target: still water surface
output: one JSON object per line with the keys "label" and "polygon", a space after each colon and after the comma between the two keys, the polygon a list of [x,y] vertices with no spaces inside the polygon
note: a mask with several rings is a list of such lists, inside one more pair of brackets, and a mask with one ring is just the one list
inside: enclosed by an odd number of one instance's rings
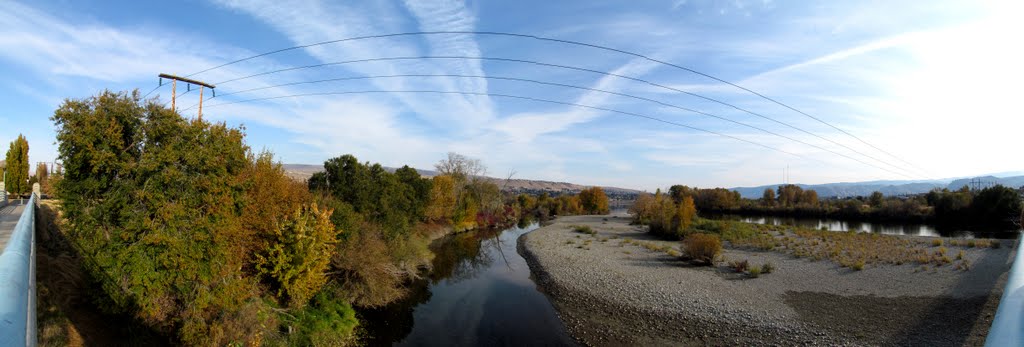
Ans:
{"label": "still water surface", "polygon": [[520,235],[538,228],[536,223],[523,228],[515,227],[504,230],[468,232],[447,236],[434,242],[430,247],[436,255],[431,273],[426,278],[413,283],[411,293],[407,298],[380,309],[361,311],[369,345],[382,346],[504,346],[575,345],[574,341],[568,334],[548,298],[541,293],[531,278],[527,262],[516,252],[516,241]]}
{"label": "still water surface", "polygon": [[985,228],[975,228],[967,229],[959,227],[947,227],[939,225],[921,224],[879,223],[836,220],[837,219],[798,217],[754,216],[719,215],[713,215],[705,218],[730,220],[761,224],[798,226],[806,228],[819,229],[826,228],[831,231],[847,231],[868,232],[895,235],[908,235],[942,237],[976,238],[1015,238],[1018,234],[1017,230]]}

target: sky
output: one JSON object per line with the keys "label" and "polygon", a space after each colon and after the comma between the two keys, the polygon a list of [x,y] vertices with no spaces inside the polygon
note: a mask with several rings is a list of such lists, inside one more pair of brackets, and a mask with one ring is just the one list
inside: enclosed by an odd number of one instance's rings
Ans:
{"label": "sky", "polygon": [[[1024,4],[1018,1],[455,1],[164,1],[0,1],[0,96],[0,145],[24,134],[30,143],[30,162],[59,160],[51,114],[66,99],[84,99],[104,91],[138,91],[163,103],[171,100],[171,84],[160,85],[157,75],[164,72],[216,84],[217,98],[204,91],[203,119],[243,127],[252,150],[270,150],[282,163],[315,164],[344,154],[394,167],[407,165],[428,170],[451,151],[482,160],[491,176],[546,180],[650,190],[678,184],[701,187],[758,186],[784,182],[811,184],[881,180],[925,180],[1023,170],[1016,156],[1024,120],[1019,111],[1019,83],[1024,77],[1024,48],[1019,45]],[[462,32],[358,39],[283,51],[195,74],[219,65],[274,50],[327,41],[410,32]],[[198,92],[180,94],[175,104],[184,117],[197,117]],[[482,34],[478,32],[514,33],[601,46],[619,51],[526,37]],[[238,78],[289,68],[338,62],[330,65]]]}

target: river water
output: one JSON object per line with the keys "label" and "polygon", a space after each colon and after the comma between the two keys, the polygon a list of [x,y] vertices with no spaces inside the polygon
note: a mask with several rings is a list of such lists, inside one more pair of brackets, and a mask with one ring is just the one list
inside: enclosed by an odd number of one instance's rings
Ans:
{"label": "river water", "polygon": [[433,262],[433,269],[427,277],[412,284],[410,295],[404,299],[380,309],[361,310],[360,314],[367,333],[366,343],[375,346],[502,346],[575,345],[574,340],[570,337],[547,297],[540,292],[531,278],[527,263],[516,251],[517,237],[539,227],[535,223],[521,227],[490,231],[474,231],[450,235],[435,241],[430,247],[436,256]]}
{"label": "river water", "polygon": [[710,215],[704,218],[731,220],[761,224],[798,226],[806,228],[819,229],[826,228],[831,231],[847,231],[868,232],[895,235],[908,235],[942,237],[975,238],[995,238],[1012,239],[1017,237],[1019,230],[984,228],[976,228],[948,227],[939,225],[898,223],[877,223],[850,221],[822,218],[796,217],[760,216]]}

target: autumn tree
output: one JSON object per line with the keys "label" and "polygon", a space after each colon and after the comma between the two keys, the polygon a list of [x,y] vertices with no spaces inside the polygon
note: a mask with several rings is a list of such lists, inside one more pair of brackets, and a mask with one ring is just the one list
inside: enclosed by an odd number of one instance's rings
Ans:
{"label": "autumn tree", "polygon": [[593,187],[584,189],[578,194],[583,213],[592,214],[605,214],[609,213],[609,203],[608,198],[602,188],[598,187]]}
{"label": "autumn tree", "polygon": [[327,281],[326,273],[333,255],[333,248],[336,241],[336,232],[330,218],[332,211],[318,209],[316,203],[307,208],[301,207],[290,216],[283,220],[270,238],[270,243],[266,249],[256,254],[256,265],[260,274],[270,279],[278,297],[286,299],[291,307],[304,307],[311,297],[316,294]]}
{"label": "autumn tree", "polygon": [[697,211],[692,197],[687,196],[679,203],[674,222],[677,233],[681,233],[690,228],[697,214]]}
{"label": "autumn tree", "polygon": [[816,190],[804,190],[801,195],[799,201],[803,206],[810,207],[817,207],[818,203],[818,196]]}
{"label": "autumn tree", "polygon": [[11,142],[8,150],[6,154],[4,183],[7,192],[20,195],[28,193],[32,187],[28,184],[29,176],[29,159],[28,155],[29,149],[29,145],[26,139],[23,135],[19,134],[17,138]]}
{"label": "autumn tree", "polygon": [[455,209],[457,202],[454,177],[447,175],[440,175],[432,178],[432,183],[425,214],[428,221],[437,222],[452,223],[452,215]]}

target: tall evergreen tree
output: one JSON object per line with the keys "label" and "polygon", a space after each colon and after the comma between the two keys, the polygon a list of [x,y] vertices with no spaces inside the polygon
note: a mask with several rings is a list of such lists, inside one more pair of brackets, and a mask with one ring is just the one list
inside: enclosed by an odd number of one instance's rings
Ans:
{"label": "tall evergreen tree", "polygon": [[16,140],[10,143],[10,147],[6,154],[6,162],[5,166],[6,174],[4,178],[6,190],[11,193],[18,194],[22,194],[27,193],[31,189],[27,182],[29,175],[29,160],[28,156],[29,146],[27,140],[23,135],[19,134]]}

